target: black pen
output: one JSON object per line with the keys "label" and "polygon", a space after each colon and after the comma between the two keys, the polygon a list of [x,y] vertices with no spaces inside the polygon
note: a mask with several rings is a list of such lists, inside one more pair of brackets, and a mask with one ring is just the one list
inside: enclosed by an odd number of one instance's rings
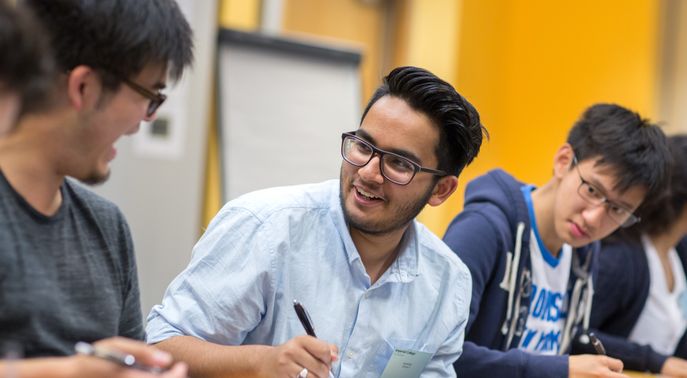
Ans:
{"label": "black pen", "polygon": [[[316,338],[317,337],[315,333],[314,329],[312,325],[312,322],[307,312],[303,306],[299,301],[295,300],[293,302],[294,309],[303,327],[308,335]],[[331,370],[329,372],[329,378],[333,378],[334,376]]]}
{"label": "black pen", "polygon": [[112,362],[125,367],[139,370],[155,374],[159,374],[164,372],[168,369],[143,364],[137,361],[134,355],[110,349],[100,347],[84,342],[77,342],[75,345],[75,351],[80,354],[96,357]]}
{"label": "black pen", "polygon": [[602,343],[596,336],[593,332],[589,332],[589,337],[591,341],[591,343],[595,350],[597,354],[602,355],[606,355],[606,351]]}
{"label": "black pen", "polygon": [[305,330],[308,335],[313,337],[317,337],[316,335],[309,316],[307,312],[300,302],[294,299],[293,303],[294,309],[301,323]]}

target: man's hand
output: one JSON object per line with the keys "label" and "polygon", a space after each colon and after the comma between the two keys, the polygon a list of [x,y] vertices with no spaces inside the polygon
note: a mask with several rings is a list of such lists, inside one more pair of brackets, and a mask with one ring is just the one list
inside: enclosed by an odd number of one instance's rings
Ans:
{"label": "man's hand", "polygon": [[172,357],[168,353],[164,352],[140,342],[122,338],[116,337],[99,341],[94,344],[100,347],[133,355],[137,361],[143,364],[155,367],[167,368],[170,367],[170,369],[159,375],[121,366],[109,361],[89,356],[77,355],[70,357],[71,371],[74,373],[73,377],[100,377],[123,378],[187,378],[187,366],[183,363],[176,363],[172,366]]}
{"label": "man's hand", "polygon": [[623,364],[620,360],[600,355],[574,355],[569,357],[569,378],[576,378],[599,377],[610,378],[628,378],[626,375],[622,374]]}
{"label": "man's hand", "polygon": [[675,357],[669,357],[664,363],[661,370],[661,374],[671,377],[678,378],[687,378],[687,360]]}
{"label": "man's hand", "polygon": [[58,357],[32,358],[13,361],[9,360],[5,361],[0,360],[0,377],[11,376],[18,376],[24,378],[187,378],[187,366],[183,363],[172,364],[172,359],[169,354],[137,341],[116,337],[103,340],[96,343],[98,347],[133,355],[139,362],[150,366],[170,369],[161,374],[148,373],[143,371],[121,366],[113,362],[90,356],[78,354],[70,357]]}
{"label": "man's hand", "polygon": [[298,336],[281,345],[270,348],[259,371],[261,377],[272,377],[295,378],[304,368],[308,370],[307,378],[328,378],[332,363],[338,359],[338,348],[334,345],[310,336]]}

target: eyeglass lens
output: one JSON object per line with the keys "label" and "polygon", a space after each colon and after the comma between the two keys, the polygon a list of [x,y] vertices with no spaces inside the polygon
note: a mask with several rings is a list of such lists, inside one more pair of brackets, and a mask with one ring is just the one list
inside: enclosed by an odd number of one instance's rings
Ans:
{"label": "eyeglass lens", "polygon": [[138,84],[128,79],[124,79],[124,82],[130,87],[140,94],[149,99],[149,105],[146,114],[147,117],[151,117],[164,102],[166,100],[166,96],[161,93],[157,93],[153,92]]}
{"label": "eyeglass lens", "polygon": [[387,179],[395,183],[403,185],[409,183],[415,175],[416,169],[412,162],[408,159],[391,153],[382,151],[354,137],[348,136],[344,138],[342,149],[342,153],[345,160],[354,165],[360,167],[364,166],[371,161],[376,149],[381,158],[381,173]]}
{"label": "eyeglass lens", "polygon": [[631,225],[637,222],[638,220],[630,211],[613,203],[608,201],[606,197],[602,195],[600,191],[587,182],[583,180],[578,188],[579,195],[587,202],[595,206],[604,205],[607,213],[613,220],[624,227]]}

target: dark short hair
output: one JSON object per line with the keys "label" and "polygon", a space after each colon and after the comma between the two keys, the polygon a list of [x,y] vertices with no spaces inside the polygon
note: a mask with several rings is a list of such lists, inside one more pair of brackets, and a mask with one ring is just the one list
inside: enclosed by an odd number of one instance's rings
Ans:
{"label": "dark short hair", "polygon": [[40,106],[46,100],[48,91],[54,79],[53,62],[48,51],[47,42],[43,33],[29,13],[22,9],[13,7],[4,0],[0,0],[0,90],[12,91],[18,94],[22,103],[22,113]]}
{"label": "dark short hair", "polygon": [[435,151],[438,162],[438,169],[443,170],[449,174],[458,176],[465,166],[472,162],[479,152],[484,135],[488,135],[486,130],[480,121],[479,115],[476,109],[449,84],[425,69],[409,66],[394,68],[383,80],[382,84],[375,92],[364,110],[361,121],[362,122],[370,109],[380,98],[388,95],[402,99],[412,108],[427,115],[439,129],[440,135],[439,142]]}
{"label": "dark short hair", "polygon": [[687,135],[676,135],[668,138],[668,144],[671,156],[670,167],[670,182],[659,195],[654,198],[647,200],[638,213],[642,218],[642,222],[636,225],[637,234],[647,233],[653,235],[666,231],[679,218],[687,203]]}
{"label": "dark short hair", "polygon": [[596,104],[587,109],[569,132],[567,142],[571,145],[578,160],[595,159],[595,165],[607,165],[615,173],[617,181],[614,189],[624,192],[630,188],[638,186],[646,188],[647,192],[646,198],[650,198],[666,186],[668,178],[667,163],[670,159],[665,135],[659,127],[643,118],[637,113],[615,104]]}
{"label": "dark short hair", "polygon": [[176,2],[172,0],[24,0],[25,4],[34,12],[47,31],[50,37],[58,68],[65,72],[79,65],[86,65],[96,70],[102,75],[104,85],[109,89],[116,89],[124,78],[128,79],[138,74],[149,64],[166,64],[171,78],[178,81],[184,69],[192,63],[193,57],[192,31]]}

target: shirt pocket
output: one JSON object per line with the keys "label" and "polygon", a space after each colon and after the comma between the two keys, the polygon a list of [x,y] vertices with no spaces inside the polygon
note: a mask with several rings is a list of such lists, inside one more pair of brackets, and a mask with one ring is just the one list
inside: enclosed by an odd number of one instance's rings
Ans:
{"label": "shirt pocket", "polygon": [[369,365],[365,370],[372,373],[368,377],[380,377],[387,365],[394,351],[398,349],[403,350],[418,351],[429,352],[433,354],[436,350],[425,350],[426,346],[419,345],[417,339],[387,338],[389,339],[384,339],[378,343],[378,347],[374,349],[374,351],[369,361]]}

